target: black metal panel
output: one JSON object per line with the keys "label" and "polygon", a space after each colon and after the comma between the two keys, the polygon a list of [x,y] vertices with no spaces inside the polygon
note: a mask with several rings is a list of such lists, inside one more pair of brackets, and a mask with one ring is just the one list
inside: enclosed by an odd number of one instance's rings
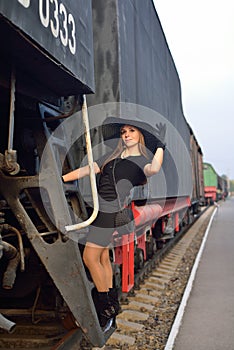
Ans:
{"label": "black metal panel", "polygon": [[0,2],[1,24],[1,42],[4,48],[3,54],[8,59],[10,56],[19,65],[31,75],[35,76],[41,81],[43,80],[50,88],[61,91],[64,90],[66,94],[77,93],[81,88],[81,92],[89,92],[94,90],[93,51],[92,16],[91,0],[58,0],[54,1],[46,0],[24,0],[12,1],[4,0]]}
{"label": "black metal panel", "polygon": [[186,140],[186,144],[189,145],[190,133],[183,115],[180,80],[163,31],[152,1],[128,0],[128,1],[118,1],[119,6],[118,10],[119,16],[119,45],[121,68],[121,74],[128,78],[121,81],[121,100],[128,101],[144,105],[157,111],[172,123]]}
{"label": "black metal panel", "polygon": [[97,1],[93,1],[92,5],[93,15],[93,22],[95,66],[95,96],[89,96],[89,104],[94,105],[97,103],[102,103],[118,101],[120,100],[119,91],[122,80],[119,74],[119,65],[120,65],[118,52],[119,40],[118,26],[117,9],[117,5],[116,0],[99,0]]}

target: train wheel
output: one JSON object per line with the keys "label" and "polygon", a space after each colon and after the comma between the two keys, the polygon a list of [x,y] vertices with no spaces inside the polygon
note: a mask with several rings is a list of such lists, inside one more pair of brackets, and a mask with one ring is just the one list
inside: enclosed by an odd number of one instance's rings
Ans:
{"label": "train wheel", "polygon": [[156,252],[157,250],[156,239],[154,237],[150,237],[150,239],[146,244],[146,252],[147,258],[151,258]]}
{"label": "train wheel", "polygon": [[191,221],[190,214],[190,209],[187,209],[187,210],[183,218],[182,224],[183,222],[183,226],[185,226],[185,227],[189,225]]}
{"label": "train wheel", "polygon": [[136,248],[135,252],[135,256],[134,263],[135,271],[142,269],[144,265],[144,254],[142,249],[138,248]]}
{"label": "train wheel", "polygon": [[120,265],[116,264],[114,264],[113,267],[113,280],[114,284],[113,282],[115,288],[120,289],[121,289],[122,283],[121,274],[121,270]]}

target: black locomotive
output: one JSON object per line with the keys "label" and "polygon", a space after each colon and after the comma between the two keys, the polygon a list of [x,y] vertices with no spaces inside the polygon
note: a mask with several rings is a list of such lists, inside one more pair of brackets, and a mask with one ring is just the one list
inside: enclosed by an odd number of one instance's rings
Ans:
{"label": "black locomotive", "polygon": [[[163,168],[158,175],[151,179],[149,187],[134,190],[130,199],[133,203],[136,216],[136,230],[130,235],[123,235],[121,243],[111,248],[115,276],[115,284],[126,294],[134,287],[134,272],[158,249],[198,212],[204,193],[202,165],[202,151],[184,116],[182,107],[180,81],[158,17],[152,1],[130,0],[94,0],[20,0],[12,2],[5,0],[0,2],[0,36],[3,50],[0,59],[0,108],[1,112],[0,143],[0,272],[1,279],[0,292],[0,327],[4,329],[0,335],[0,347],[5,348],[15,343],[20,348],[33,347],[29,340],[16,338],[17,328],[25,331],[33,325],[35,332],[34,347],[64,349],[79,343],[84,334],[94,346],[102,346],[113,331],[114,327],[105,333],[100,328],[91,293],[93,285],[82,263],[82,247],[92,214],[87,209],[86,203],[95,201],[95,186],[92,192],[93,176],[88,184],[77,183],[63,184],[60,175],[99,155],[109,147],[103,140],[100,126],[105,118],[111,115],[137,118],[157,127],[167,146]],[[47,342],[37,335],[47,333]],[[7,337],[6,331],[11,332],[16,327],[15,333]],[[146,200],[146,206],[138,205]]]}

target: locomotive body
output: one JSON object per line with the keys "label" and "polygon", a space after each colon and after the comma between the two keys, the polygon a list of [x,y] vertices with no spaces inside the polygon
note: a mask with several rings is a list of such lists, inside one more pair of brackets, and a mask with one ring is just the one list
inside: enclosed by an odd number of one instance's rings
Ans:
{"label": "locomotive body", "polygon": [[[87,161],[87,145],[81,111],[83,95],[87,94],[90,129],[94,159],[110,149],[110,145],[104,142],[101,130],[103,120],[110,115],[145,121],[157,129],[166,146],[163,168],[158,175],[151,178],[148,188],[134,189],[131,199],[136,219],[136,230],[129,235],[125,234],[117,245],[113,244],[113,266],[116,272],[115,284],[124,292],[128,292],[134,287],[134,272],[169,238],[173,237],[191,214],[191,208],[198,203],[203,195],[203,181],[201,177],[202,152],[183,114],[179,78],[159,20],[152,1],[130,0],[126,1],[50,0],[18,0],[11,4],[6,0],[0,3],[0,34],[4,49],[0,59],[0,106],[1,110],[0,149],[0,236],[1,267],[0,308],[6,319],[0,317],[0,327],[8,331],[32,322],[35,328],[35,334],[44,327],[49,337],[47,345],[40,339],[35,340],[35,347],[52,346],[62,338],[61,348],[77,345],[84,334],[94,346],[102,346],[113,331],[114,326],[105,334],[100,327],[91,295],[93,285],[82,262],[82,246],[88,227],[68,234],[64,228],[89,219],[85,202],[93,201],[89,181],[62,185],[61,174]],[[3,331],[0,335],[0,347],[10,347],[19,340],[5,338]],[[72,337],[67,337],[67,329],[72,332]],[[34,346],[26,344],[22,342],[22,348]],[[145,206],[139,205],[142,200],[147,202]]]}
{"label": "locomotive body", "polygon": [[[95,71],[96,93],[88,98],[89,106],[102,104],[108,102],[109,104],[103,108],[103,112],[100,117],[101,121],[110,115],[134,118],[145,121],[154,127],[161,123],[162,127],[159,132],[167,146],[164,160],[163,169],[160,175],[151,179],[151,189],[153,198],[191,196],[192,181],[191,183],[192,168],[190,156],[190,131],[184,116],[182,107],[180,81],[158,17],[152,1],[143,2],[139,1],[105,1],[93,2],[94,57],[95,63]],[[92,114],[89,121],[92,123]]]}

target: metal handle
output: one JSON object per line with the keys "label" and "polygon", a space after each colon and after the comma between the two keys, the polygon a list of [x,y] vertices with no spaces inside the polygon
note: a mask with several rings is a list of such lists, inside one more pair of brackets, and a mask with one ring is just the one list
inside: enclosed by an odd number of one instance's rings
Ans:
{"label": "metal handle", "polygon": [[11,75],[11,84],[10,89],[11,87],[10,105],[10,113],[9,124],[8,143],[8,151],[12,150],[13,148],[13,142],[14,124],[14,119],[15,101],[15,88],[16,80],[14,67],[13,67]]}
{"label": "metal handle", "polygon": [[97,192],[96,181],[96,175],[94,170],[93,161],[93,157],[91,143],[90,132],[87,107],[86,98],[85,94],[84,96],[83,94],[82,116],[85,127],[85,134],[87,149],[88,163],[90,170],[90,177],[91,187],[93,202],[93,212],[91,216],[86,220],[82,222],[72,225],[65,226],[65,229],[67,232],[81,229],[88,226],[89,225],[94,221],[97,216],[99,208],[98,196]]}
{"label": "metal handle", "polygon": [[18,174],[20,170],[20,166],[17,162],[17,152],[13,149],[14,127],[14,120],[15,102],[16,82],[15,69],[13,65],[12,68],[11,76],[10,93],[10,105],[9,122],[8,143],[8,148],[5,152],[5,169],[10,175],[14,175]]}

